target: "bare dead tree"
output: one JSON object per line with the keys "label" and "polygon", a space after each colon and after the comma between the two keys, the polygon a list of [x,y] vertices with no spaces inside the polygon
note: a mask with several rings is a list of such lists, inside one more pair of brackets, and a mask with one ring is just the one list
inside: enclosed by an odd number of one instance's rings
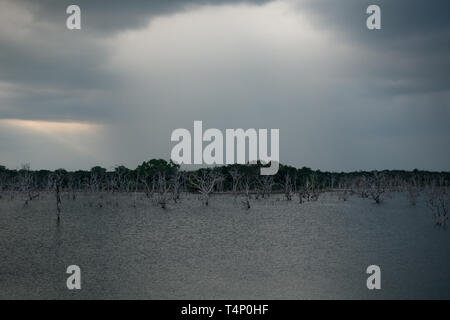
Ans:
{"label": "bare dead tree", "polygon": [[334,189],[334,185],[336,180],[334,175],[332,173],[330,176],[330,189],[332,190]]}
{"label": "bare dead tree", "polygon": [[220,174],[218,179],[215,184],[214,188],[215,192],[223,192],[224,190],[224,180],[225,180],[222,174]]}
{"label": "bare dead tree", "polygon": [[160,206],[162,207],[160,208],[166,209],[167,201],[170,188],[166,179],[166,177],[165,172],[159,172],[156,174],[157,180],[157,194],[156,201],[155,203]]}
{"label": "bare dead tree", "polygon": [[238,192],[238,187],[243,175],[242,174],[238,169],[238,168],[235,167],[231,169],[230,168],[229,173],[232,179],[232,191],[235,198],[236,199]]}
{"label": "bare dead tree", "polygon": [[251,181],[251,177],[248,175],[244,175],[241,180],[241,188],[245,196],[245,199],[243,203],[245,206],[247,210],[251,208],[250,201],[250,195]]}
{"label": "bare dead tree", "polygon": [[183,173],[178,170],[176,170],[176,171],[172,176],[170,180],[172,192],[172,198],[175,203],[180,199],[181,187],[182,187],[183,179]]}
{"label": "bare dead tree", "polygon": [[201,193],[203,200],[203,204],[207,206],[209,205],[209,198],[214,189],[216,182],[220,179],[220,175],[212,170],[208,169],[203,169],[197,174],[191,174],[189,177],[190,183]]}
{"label": "bare dead tree", "polygon": [[19,171],[19,176],[20,190],[26,194],[28,194],[28,192],[30,188],[31,183],[31,179],[30,164],[23,164],[22,163],[21,168]]}
{"label": "bare dead tree", "polygon": [[133,207],[136,208],[137,206],[137,198],[139,183],[139,176],[137,176],[135,181],[134,182],[134,186],[133,190],[134,188],[133,195]]}
{"label": "bare dead tree", "polygon": [[346,177],[339,181],[338,195],[338,199],[344,201],[344,202],[348,200],[350,196],[353,192],[353,190],[355,186],[355,182],[349,178]]}
{"label": "bare dead tree", "polygon": [[363,176],[357,178],[356,182],[355,183],[355,187],[357,190],[361,198],[367,198],[369,197],[368,192],[368,181],[367,177],[363,175]]}
{"label": "bare dead tree", "polygon": [[299,203],[301,204],[305,201],[310,201],[310,196],[311,186],[310,182],[308,178],[307,177],[305,183],[303,186],[299,186],[297,189],[297,194],[299,199]]}
{"label": "bare dead tree", "polygon": [[71,198],[72,200],[76,200],[76,194],[75,181],[73,176],[72,175],[68,175],[66,180],[67,180],[68,193],[67,194],[68,198]]}
{"label": "bare dead tree", "polygon": [[449,214],[450,202],[450,192],[448,187],[431,187],[428,191],[427,196],[426,203],[428,207],[432,212],[434,220],[436,225],[442,227],[446,226]]}
{"label": "bare dead tree", "polygon": [[409,203],[414,206],[417,204],[417,199],[420,193],[416,177],[413,177],[410,181],[406,186],[407,196]]}
{"label": "bare dead tree", "polygon": [[29,202],[30,201],[38,197],[39,197],[39,193],[34,192],[34,178],[33,174],[30,169],[30,164],[23,164],[19,172],[19,178],[20,188],[22,192],[26,194],[26,199],[24,203],[25,207]]}
{"label": "bare dead tree", "polygon": [[127,193],[131,192],[132,188],[132,187],[134,183],[133,179],[129,178],[131,179],[127,180],[125,187],[125,192]]}
{"label": "bare dead tree", "polygon": [[5,172],[4,174],[5,168],[4,166],[0,166],[0,199],[4,198],[2,194],[6,186],[7,181],[6,176]]}
{"label": "bare dead tree", "polygon": [[49,183],[52,187],[54,189],[55,195],[56,204],[57,222],[58,223],[60,222],[61,210],[61,193],[62,185],[64,178],[64,174],[61,172],[57,171],[50,176],[49,177]]}
{"label": "bare dead tree", "polygon": [[118,192],[123,192],[126,184],[126,176],[128,172],[129,171],[123,168],[125,167],[119,166],[115,168],[115,173],[114,171],[116,187]]}
{"label": "bare dead tree", "polygon": [[285,197],[287,201],[293,200],[292,199],[292,183],[290,174],[287,172],[284,177],[282,184]]}
{"label": "bare dead tree", "polygon": [[117,198],[120,191],[121,186],[120,184],[121,174],[117,168],[115,168],[115,170],[113,174],[109,175],[108,180],[108,188],[111,193],[113,197],[115,206],[117,207],[119,206],[119,202]]}
{"label": "bare dead tree", "polygon": [[349,192],[345,187],[343,190],[339,191],[338,198],[340,200],[347,201],[349,197]]}
{"label": "bare dead tree", "polygon": [[274,178],[273,176],[269,175],[261,175],[257,176],[256,181],[258,185],[258,189],[260,190],[261,196],[262,198],[269,197],[271,196],[273,186],[275,185]]}
{"label": "bare dead tree", "polygon": [[376,171],[374,171],[372,177],[369,178],[367,187],[368,191],[367,192],[370,197],[376,202],[374,203],[380,204],[383,200],[383,195],[386,191],[386,179],[383,173],[379,173]]}
{"label": "bare dead tree", "polygon": [[313,172],[310,176],[310,186],[309,191],[311,195],[310,197],[311,201],[318,201],[321,191],[319,187],[318,186],[317,179],[317,175],[314,173]]}
{"label": "bare dead tree", "polygon": [[299,204],[302,204],[304,202],[305,192],[305,188],[303,187],[299,187],[297,190],[298,200],[299,198]]}
{"label": "bare dead tree", "polygon": [[118,187],[118,178],[116,174],[110,174],[112,175],[108,175],[106,179],[107,183],[107,188],[108,192],[112,193],[113,194],[117,191]]}
{"label": "bare dead tree", "polygon": [[91,189],[91,192],[98,192],[99,186],[98,176],[95,172],[91,172],[90,175],[89,185]]}
{"label": "bare dead tree", "polygon": [[60,220],[61,208],[61,201],[60,190],[61,186],[59,180],[57,183],[56,181],[55,188],[56,203],[57,213],[57,222],[61,221]]}
{"label": "bare dead tree", "polygon": [[152,187],[151,189],[148,182],[150,177],[149,176],[146,172],[139,174],[138,177],[139,181],[144,185],[145,189],[145,193],[147,198],[152,198],[153,196],[154,191],[156,187],[156,183],[159,183],[159,178],[156,174],[152,179]]}
{"label": "bare dead tree", "polygon": [[188,174],[185,172],[184,171],[181,177],[181,192],[188,193]]}
{"label": "bare dead tree", "polygon": [[300,205],[301,204],[305,201],[318,201],[320,195],[322,191],[322,190],[318,188],[317,179],[317,177],[315,173],[311,173],[308,178],[307,176],[304,186],[298,187],[297,192],[299,200]]}

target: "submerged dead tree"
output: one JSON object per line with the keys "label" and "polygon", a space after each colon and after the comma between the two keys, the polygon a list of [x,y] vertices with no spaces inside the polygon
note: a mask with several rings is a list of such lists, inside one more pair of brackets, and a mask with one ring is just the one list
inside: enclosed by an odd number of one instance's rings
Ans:
{"label": "submerged dead tree", "polygon": [[310,201],[318,201],[320,194],[321,194],[321,190],[318,184],[317,179],[317,175],[314,173],[313,172],[310,176],[310,188],[309,188],[311,195],[310,199],[312,200]]}
{"label": "submerged dead tree", "polygon": [[5,171],[6,168],[4,166],[0,166],[0,199],[4,198],[3,197],[2,194],[5,187],[6,178]]}
{"label": "submerged dead tree", "polygon": [[168,182],[166,178],[165,172],[158,172],[157,175],[157,195],[156,204],[158,204],[162,209],[166,209],[167,202],[169,191],[169,187]]}
{"label": "submerged dead tree", "polygon": [[222,177],[218,173],[210,169],[200,169],[199,171],[190,175],[189,178],[190,183],[199,191],[202,196],[203,204],[207,206],[209,205],[209,198],[214,189],[214,187],[217,182]]}
{"label": "submerged dead tree", "polygon": [[349,197],[349,191],[346,189],[342,189],[344,190],[339,191],[338,195],[338,199],[343,201],[347,201]]}
{"label": "submerged dead tree", "polygon": [[64,178],[64,173],[60,170],[56,170],[55,173],[50,176],[50,182],[53,187],[55,195],[56,205],[57,223],[61,222],[60,221],[61,215],[61,197],[62,185]]}
{"label": "submerged dead tree", "polygon": [[238,187],[243,176],[242,174],[237,167],[235,167],[231,169],[230,168],[229,173],[232,179],[232,191],[235,198],[236,199],[238,192]]}
{"label": "submerged dead tree", "polygon": [[258,188],[260,192],[262,198],[269,197],[270,197],[274,184],[275,186],[274,177],[272,176],[267,175],[263,175],[257,177],[256,181],[258,185]]}
{"label": "submerged dead tree", "polygon": [[241,183],[241,189],[243,190],[245,197],[244,204],[247,210],[251,208],[250,201],[250,196],[251,178],[249,175],[246,175],[242,178]]}
{"label": "submerged dead tree", "polygon": [[386,191],[386,179],[383,173],[379,173],[376,171],[374,171],[372,177],[369,178],[367,187],[368,191],[368,195],[376,202],[374,203],[380,204],[383,200],[383,195]]}
{"label": "submerged dead tree", "polygon": [[407,185],[406,187],[407,195],[408,200],[411,205],[415,206],[417,203],[417,199],[419,195],[419,189],[416,176],[415,178],[414,176]]}
{"label": "submerged dead tree", "polygon": [[301,204],[305,201],[318,201],[321,191],[317,186],[317,178],[315,174],[310,174],[309,176],[305,177],[304,185],[299,187],[298,186],[297,192],[299,200],[300,205]]}
{"label": "submerged dead tree", "polygon": [[433,187],[428,190],[426,203],[428,207],[432,212],[434,220],[436,225],[442,227],[446,226],[449,214],[450,202],[450,192],[448,187]]}
{"label": "submerged dead tree", "polygon": [[245,199],[243,202],[244,205],[247,210],[251,208],[250,199],[250,191],[253,186],[254,188],[254,183],[257,178],[258,176],[259,178],[260,171],[259,167],[253,163],[248,163],[248,164],[241,166],[241,170],[242,176],[240,186],[241,191],[244,193]]}
{"label": "submerged dead tree", "polygon": [[180,199],[181,188],[182,188],[184,180],[184,176],[183,173],[178,170],[176,170],[176,171],[172,176],[170,180],[170,183],[172,191],[172,198],[175,203]]}
{"label": "submerged dead tree", "polygon": [[286,173],[282,182],[283,189],[286,200],[288,201],[292,200],[292,186],[291,177],[289,173]]}
{"label": "submerged dead tree", "polygon": [[19,171],[19,183],[21,191],[26,195],[26,199],[24,203],[24,206],[28,205],[29,201],[30,201],[40,196],[38,192],[34,192],[34,185],[35,179],[34,174],[31,170],[30,168],[30,164],[23,164],[20,170]]}

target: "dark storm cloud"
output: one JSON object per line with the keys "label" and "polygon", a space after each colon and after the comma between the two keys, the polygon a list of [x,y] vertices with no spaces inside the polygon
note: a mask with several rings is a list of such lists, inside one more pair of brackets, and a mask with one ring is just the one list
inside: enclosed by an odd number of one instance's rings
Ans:
{"label": "dark storm cloud", "polygon": [[[436,1],[414,0],[362,0],[335,1],[331,0],[305,0],[297,2],[297,9],[301,12],[307,12],[313,19],[317,28],[324,30],[332,30],[334,37],[344,45],[348,44],[363,49],[347,67],[345,76],[353,79],[350,90],[336,97],[343,100],[338,105],[347,104],[346,111],[339,114],[334,118],[342,127],[339,136],[347,136],[349,142],[353,147],[342,162],[350,161],[349,157],[361,157],[360,161],[368,167],[392,167],[393,158],[403,158],[401,166],[405,167],[412,166],[449,169],[450,153],[448,146],[450,139],[450,128],[448,124],[450,120],[450,2],[443,0]],[[364,27],[367,18],[366,9],[371,4],[380,5],[382,30],[371,31]],[[347,101],[340,97],[351,94],[352,99]],[[360,141],[354,138],[355,134],[359,136]],[[386,154],[380,155],[382,149]]]}
{"label": "dark storm cloud", "polygon": [[[418,0],[388,0],[382,1],[378,0],[370,1],[352,0],[342,1],[324,0],[320,1],[307,0],[298,2],[298,9],[311,13],[314,17],[319,28],[333,29],[342,39],[366,47],[368,51],[375,51],[383,54],[380,60],[367,61],[367,72],[376,77],[383,79],[382,83],[379,87],[378,94],[397,94],[442,91],[448,90],[450,86],[450,2],[445,0],[432,1]],[[368,15],[364,14],[367,7],[372,4],[380,5],[381,11],[382,30],[371,31],[366,28],[362,28]],[[385,81],[386,75],[391,77],[391,83]]]}
{"label": "dark storm cloud", "polygon": [[138,28],[147,25],[149,18],[157,16],[171,14],[194,7],[205,5],[240,4],[245,3],[262,4],[272,0],[162,0],[136,0],[128,1],[112,0],[108,1],[100,0],[48,0],[40,1],[36,6],[36,1],[30,0],[18,0],[33,8],[40,19],[44,19],[59,23],[65,24],[66,15],[64,14],[67,7],[73,4],[80,6],[83,14],[83,23],[87,30],[91,32],[104,32],[109,33],[118,31],[118,30]]}
{"label": "dark storm cloud", "polygon": [[[12,98],[5,98],[0,106],[0,118],[43,119],[56,119],[98,120],[114,113],[114,108],[121,108],[117,104],[118,98],[115,93],[122,84],[104,67],[103,63],[109,54],[108,49],[103,40],[120,31],[146,26],[151,19],[158,16],[171,14],[202,5],[212,5],[245,3],[262,4],[267,0],[225,0],[217,1],[197,0],[147,1],[104,1],[88,0],[74,1],[46,0],[42,1],[20,0],[9,2],[23,11],[23,15],[32,14],[32,21],[20,21],[21,15],[17,12],[19,20],[5,29],[4,34],[0,34],[0,82],[16,84]],[[82,32],[67,30],[65,26],[67,17],[66,8],[72,4],[80,5],[82,13]],[[25,24],[27,33],[21,41],[15,36]],[[100,97],[97,101],[88,103],[96,97]]]}
{"label": "dark storm cloud", "polygon": [[384,33],[383,38],[394,39],[402,38],[407,35],[416,34],[440,33],[448,30],[450,23],[449,19],[450,3],[444,0],[427,1],[423,0],[398,0],[394,1],[388,0],[375,0],[371,1],[353,0],[340,1],[324,0],[319,1],[313,0],[304,0],[298,2],[298,8],[309,11],[314,14],[316,18],[320,19],[322,27],[327,28],[337,28],[344,31],[349,37],[360,36],[360,40],[366,39],[370,31],[360,28],[361,22],[365,23],[367,15],[360,13],[365,13],[368,6],[374,4],[380,6],[382,14],[382,27],[388,31]]}

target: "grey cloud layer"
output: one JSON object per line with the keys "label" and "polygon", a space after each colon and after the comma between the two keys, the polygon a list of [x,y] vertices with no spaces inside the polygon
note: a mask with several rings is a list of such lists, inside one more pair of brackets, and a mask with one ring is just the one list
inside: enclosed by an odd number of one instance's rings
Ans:
{"label": "grey cloud layer", "polygon": [[[16,7],[17,20],[0,20],[0,25],[4,31],[0,36],[0,81],[17,84],[22,84],[12,99],[7,99],[0,107],[0,118],[59,119],[98,120],[103,116],[108,115],[115,106],[110,103],[117,100],[115,93],[122,84],[105,68],[103,63],[109,54],[109,49],[104,40],[118,32],[145,26],[154,17],[171,14],[202,5],[216,5],[234,3],[253,3],[260,4],[266,2],[261,0],[231,0],[211,1],[203,0],[141,1],[128,1],[125,6],[124,1],[76,1],[82,9],[82,20],[83,30],[79,32],[71,32],[65,28],[66,15],[65,10],[74,1],[62,1],[54,0],[40,1],[21,0],[8,2]],[[20,32],[22,28],[26,30],[19,41],[14,34]],[[22,19],[22,15],[32,14],[32,20]],[[94,104],[93,99],[97,99],[95,107],[88,106],[90,113],[85,106]],[[5,9],[1,17],[10,15]],[[9,1],[0,0],[5,3]]]}
{"label": "grey cloud layer", "polygon": [[[325,0],[321,1],[305,0],[298,3],[299,10],[305,10],[311,13],[316,19],[318,27],[334,29],[344,40],[363,45],[369,50],[385,54],[380,61],[367,62],[367,69],[373,76],[381,78],[384,83],[380,88],[393,94],[426,92],[450,90],[450,1],[399,0],[393,1],[387,0],[365,1],[355,0],[339,1]],[[382,31],[372,32],[359,26],[365,22],[366,16],[361,15],[370,4],[378,4],[381,8]],[[393,81],[386,83],[385,78],[389,74]]]}
{"label": "grey cloud layer", "polygon": [[83,11],[83,21],[86,27],[89,32],[101,32],[110,33],[125,29],[132,29],[145,26],[150,18],[158,16],[176,13],[187,9],[205,5],[240,4],[245,3],[262,4],[271,0],[165,0],[161,1],[149,0],[133,0],[129,1],[111,0],[107,1],[101,0],[80,0],[76,1],[68,0],[48,0],[40,1],[36,6],[36,1],[30,0],[18,0],[32,8],[41,19],[46,19],[58,24],[65,23],[65,16],[60,15],[70,4],[78,4]]}

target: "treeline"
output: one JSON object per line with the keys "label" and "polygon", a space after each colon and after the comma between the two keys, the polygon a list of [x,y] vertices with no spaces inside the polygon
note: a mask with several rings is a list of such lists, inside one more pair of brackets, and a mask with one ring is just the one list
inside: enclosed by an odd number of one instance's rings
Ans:
{"label": "treeline", "polygon": [[61,188],[65,190],[122,192],[138,191],[149,193],[155,192],[164,185],[177,188],[184,191],[195,191],[206,187],[207,180],[214,181],[211,192],[235,192],[239,189],[246,188],[253,192],[258,191],[263,194],[267,192],[286,191],[287,187],[293,192],[302,188],[310,188],[318,190],[337,189],[356,189],[360,185],[369,181],[382,179],[385,186],[393,189],[402,188],[407,184],[413,184],[418,187],[437,186],[446,186],[450,184],[450,172],[434,172],[418,170],[409,171],[401,170],[368,171],[346,172],[326,172],[305,167],[299,168],[280,164],[280,168],[277,174],[273,176],[260,176],[261,164],[245,165],[238,164],[209,168],[204,168],[193,171],[184,171],[175,163],[161,159],[154,159],[144,162],[135,169],[131,169],[124,166],[117,166],[112,171],[97,165],[89,170],[68,171],[64,169],[59,169],[54,171],[44,170],[31,170],[30,165],[24,165],[18,170],[12,170],[0,165],[0,190],[33,191],[53,189],[55,181],[59,181]]}
{"label": "treeline", "polygon": [[[340,200],[347,201],[353,194],[363,198],[371,199],[376,203],[381,203],[385,194],[389,192],[405,191],[411,205],[416,205],[418,197],[422,194],[427,205],[431,210],[437,225],[444,226],[448,220],[450,204],[450,172],[433,172],[417,170],[410,171],[396,170],[345,172],[324,172],[304,167],[299,169],[291,166],[280,165],[278,173],[272,176],[260,175],[261,164],[231,165],[200,169],[193,171],[181,170],[179,165],[162,159],[154,159],[144,162],[133,170],[119,165],[111,171],[99,166],[94,167],[90,170],[69,171],[60,169],[54,171],[44,170],[31,170],[30,165],[24,165],[18,170],[12,170],[0,165],[0,200],[9,192],[9,200],[13,200],[17,194],[26,199],[24,205],[35,199],[40,199],[43,193],[52,192],[56,202],[57,222],[60,218],[62,193],[69,199],[76,200],[79,193],[87,193],[103,200],[104,193],[110,194],[128,193],[133,195],[135,208],[138,194],[143,194],[156,205],[165,208],[170,201],[176,203],[181,200],[180,194],[191,192],[200,193],[203,205],[208,205],[211,193],[231,193],[236,197],[244,197],[242,202],[247,209],[251,209],[251,198],[256,200],[269,197],[273,193],[281,193],[286,201],[291,201],[295,195],[299,203],[317,201],[323,192],[336,192]],[[102,207],[104,202],[100,201],[98,207]]]}

